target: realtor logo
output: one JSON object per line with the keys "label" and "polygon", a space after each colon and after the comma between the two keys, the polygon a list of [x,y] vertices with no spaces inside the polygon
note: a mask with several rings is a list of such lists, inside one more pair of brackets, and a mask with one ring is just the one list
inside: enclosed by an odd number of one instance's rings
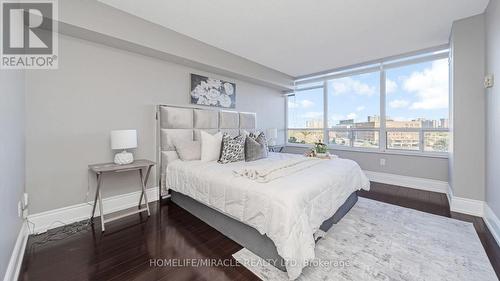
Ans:
{"label": "realtor logo", "polygon": [[1,68],[10,69],[53,69],[57,68],[57,9],[55,0],[41,1],[1,1],[2,28],[1,47]]}

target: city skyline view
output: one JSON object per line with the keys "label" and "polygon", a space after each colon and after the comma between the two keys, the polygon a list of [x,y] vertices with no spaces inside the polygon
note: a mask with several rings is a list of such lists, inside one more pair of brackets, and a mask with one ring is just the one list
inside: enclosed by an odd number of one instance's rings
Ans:
{"label": "city skyline view", "polygon": [[[446,58],[434,61],[416,64],[386,70],[386,120],[409,121],[420,119],[435,120],[448,119],[448,75],[448,62]],[[366,122],[369,116],[380,116],[380,72],[374,72],[327,81],[328,101],[328,127],[339,125],[340,121],[353,119],[355,123]],[[323,88],[302,91],[298,91],[288,99],[288,128],[307,128],[306,123],[315,120],[323,120]]]}
{"label": "city skyline view", "polygon": [[[385,92],[380,90],[381,72],[378,71],[329,80],[326,83],[327,116],[325,125],[324,91],[323,87],[313,89],[298,91],[288,98],[288,143],[312,143],[320,141],[343,146],[374,148],[380,148],[381,108],[380,110],[381,94],[385,94],[385,107],[386,147],[392,149],[415,150],[442,152],[448,151],[449,137],[447,130],[449,126],[448,95],[449,67],[447,58],[432,61],[385,69]],[[405,131],[396,129],[436,129],[441,131]],[[329,129],[326,141],[323,131],[324,127]],[[305,130],[292,130],[296,128]]]}

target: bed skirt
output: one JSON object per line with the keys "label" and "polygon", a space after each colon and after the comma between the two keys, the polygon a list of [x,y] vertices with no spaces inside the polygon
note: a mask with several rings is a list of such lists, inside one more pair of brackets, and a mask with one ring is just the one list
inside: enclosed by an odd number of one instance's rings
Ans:
{"label": "bed skirt", "polygon": [[[171,200],[178,205],[206,223],[237,243],[264,259],[269,261],[280,270],[285,271],[283,259],[279,255],[273,241],[268,237],[259,233],[256,229],[228,216],[189,197],[173,190],[170,190],[171,194]],[[340,221],[355,204],[358,201],[357,192],[353,192],[342,206],[337,211],[334,215],[322,223],[320,229],[326,232],[335,224]]]}

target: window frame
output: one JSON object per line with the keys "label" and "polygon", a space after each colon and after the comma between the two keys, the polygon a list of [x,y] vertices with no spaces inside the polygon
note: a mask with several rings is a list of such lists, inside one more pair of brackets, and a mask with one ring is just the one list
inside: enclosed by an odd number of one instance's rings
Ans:
{"label": "window frame", "polygon": [[[323,119],[323,139],[330,149],[334,150],[390,154],[418,156],[441,158],[448,158],[449,152],[425,151],[425,133],[430,132],[450,132],[450,128],[386,128],[386,70],[426,62],[444,59],[448,59],[449,65],[449,46],[442,46],[434,48],[432,51],[427,51],[404,56],[394,57],[372,63],[343,68],[339,73],[332,71],[319,77],[315,74],[311,79],[303,78],[298,79],[295,86],[323,81],[322,85],[313,87],[299,88],[291,93],[285,95],[285,122],[286,126],[285,135],[287,146],[308,147],[312,147],[312,144],[301,144],[288,142],[289,136],[289,130],[314,130],[311,128],[288,128],[288,97],[293,95],[296,92],[307,90],[314,88],[323,88],[323,102],[324,108]],[[328,101],[328,81],[373,72],[380,72],[380,82],[379,88],[380,92],[380,128],[344,128],[334,129],[328,127],[328,118],[329,114]],[[406,132],[419,132],[419,150],[409,150],[388,148],[387,135],[388,132]],[[379,135],[379,148],[365,147],[354,147],[354,136],[356,131],[378,131]],[[349,132],[350,146],[346,146],[329,143],[329,131]]]}

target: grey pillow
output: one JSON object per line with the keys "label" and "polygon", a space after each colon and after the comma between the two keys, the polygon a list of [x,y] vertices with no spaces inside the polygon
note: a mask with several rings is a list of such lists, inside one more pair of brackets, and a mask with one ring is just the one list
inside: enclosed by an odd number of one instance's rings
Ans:
{"label": "grey pillow", "polygon": [[199,160],[201,159],[201,141],[177,141],[175,144],[175,148],[180,159],[184,161],[188,161]]}
{"label": "grey pillow", "polygon": [[268,152],[267,141],[264,134],[262,133],[256,137],[250,136],[246,137],[245,146],[245,161],[250,162],[248,161],[253,161],[265,158],[269,157],[268,156]]}
{"label": "grey pillow", "polygon": [[233,138],[228,134],[225,133],[223,136],[222,145],[222,149],[220,158],[218,162],[222,164],[241,161],[245,161],[245,151],[244,153],[245,145],[245,141],[246,137],[242,135]]}

